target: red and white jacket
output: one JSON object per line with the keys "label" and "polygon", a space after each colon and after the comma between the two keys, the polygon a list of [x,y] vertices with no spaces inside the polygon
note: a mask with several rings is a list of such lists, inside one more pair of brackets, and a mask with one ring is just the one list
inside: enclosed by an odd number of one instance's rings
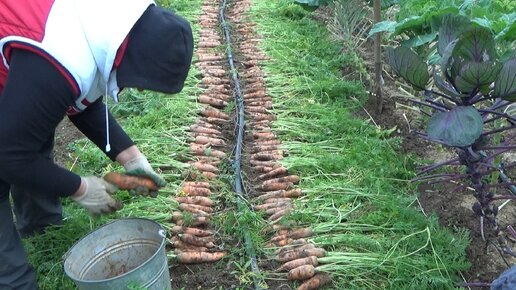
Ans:
{"label": "red and white jacket", "polygon": [[126,43],[126,38],[131,29],[147,8],[154,4],[154,0],[0,0],[0,52],[3,61],[0,65],[0,94],[5,85],[12,49],[20,48],[32,51],[41,55],[54,64],[69,82],[73,89],[77,98],[75,108],[71,108],[68,113],[72,114],[82,111],[90,104],[103,95],[109,94],[116,99],[119,89],[116,82],[116,72],[113,68],[120,62]]}

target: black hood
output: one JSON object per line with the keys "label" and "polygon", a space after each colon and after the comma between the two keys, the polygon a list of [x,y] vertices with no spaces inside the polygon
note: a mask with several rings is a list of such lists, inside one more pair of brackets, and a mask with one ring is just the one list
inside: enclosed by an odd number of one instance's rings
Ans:
{"label": "black hood", "polygon": [[127,47],[117,71],[117,82],[119,87],[126,87],[146,89],[166,93],[176,93],[181,92],[191,64],[193,49],[193,39],[191,27],[188,21],[168,10],[152,5],[151,4],[135,24],[129,34]]}

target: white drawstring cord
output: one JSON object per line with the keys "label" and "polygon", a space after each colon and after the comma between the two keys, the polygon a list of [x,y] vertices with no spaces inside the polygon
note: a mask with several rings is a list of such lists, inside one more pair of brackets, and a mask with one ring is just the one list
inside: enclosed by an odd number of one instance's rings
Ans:
{"label": "white drawstring cord", "polygon": [[105,100],[105,114],[106,132],[106,145],[105,149],[106,153],[111,151],[110,140],[109,128],[108,113],[108,98],[109,100],[108,93],[108,86],[106,83]]}

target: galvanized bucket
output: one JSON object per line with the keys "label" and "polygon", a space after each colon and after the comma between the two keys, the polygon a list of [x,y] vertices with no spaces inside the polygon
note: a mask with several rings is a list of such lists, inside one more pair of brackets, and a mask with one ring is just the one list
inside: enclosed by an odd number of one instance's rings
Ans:
{"label": "galvanized bucket", "polygon": [[105,225],[87,235],[80,240],[64,255],[64,271],[75,283],[80,290],[97,290],[136,289],[157,290],[172,289],[165,250],[165,232],[159,224],[151,220],[138,218],[130,218],[115,221]]}

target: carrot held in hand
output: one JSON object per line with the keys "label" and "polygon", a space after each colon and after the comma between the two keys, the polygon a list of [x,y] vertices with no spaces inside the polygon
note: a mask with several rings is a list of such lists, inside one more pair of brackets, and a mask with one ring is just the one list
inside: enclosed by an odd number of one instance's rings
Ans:
{"label": "carrot held in hand", "polygon": [[148,190],[156,191],[160,188],[153,182],[153,180],[147,177],[127,175],[115,172],[110,172],[104,175],[104,180],[116,186],[120,189],[127,190],[131,190],[136,189],[139,187],[144,187],[150,189]]}

